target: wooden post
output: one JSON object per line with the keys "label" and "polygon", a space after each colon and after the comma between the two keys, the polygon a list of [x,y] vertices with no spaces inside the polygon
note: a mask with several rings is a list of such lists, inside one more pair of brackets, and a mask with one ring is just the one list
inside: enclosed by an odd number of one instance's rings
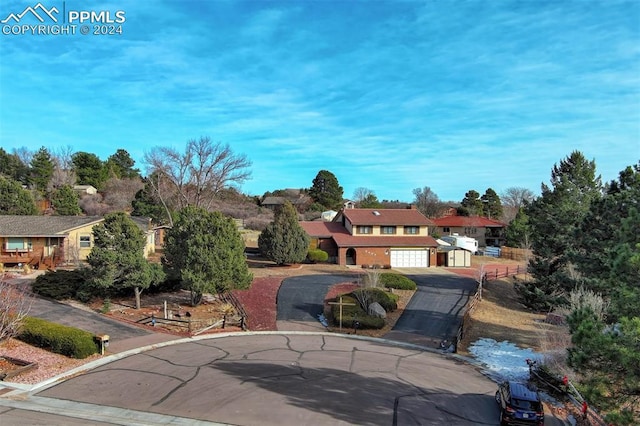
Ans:
{"label": "wooden post", "polygon": [[328,304],[333,305],[338,305],[339,307],[339,329],[341,332],[342,328],[343,307],[344,306],[356,306],[356,304],[354,303],[343,302],[343,296],[340,296],[339,301],[340,302],[328,302]]}
{"label": "wooden post", "polygon": [[164,319],[167,319],[167,301],[165,300],[163,304],[164,312]]}

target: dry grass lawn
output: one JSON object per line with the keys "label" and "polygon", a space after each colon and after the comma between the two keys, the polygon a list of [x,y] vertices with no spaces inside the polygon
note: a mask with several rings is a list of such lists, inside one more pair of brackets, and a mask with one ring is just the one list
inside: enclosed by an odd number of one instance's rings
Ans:
{"label": "dry grass lawn", "polygon": [[523,348],[530,348],[542,352],[548,352],[554,349],[558,350],[558,345],[564,345],[560,350],[566,348],[568,333],[566,327],[548,324],[544,322],[546,315],[529,311],[519,302],[512,277],[488,282],[483,290],[483,299],[472,312],[465,323],[465,332],[458,350],[461,354],[469,355],[468,347],[480,338],[489,338],[499,341],[509,341]]}

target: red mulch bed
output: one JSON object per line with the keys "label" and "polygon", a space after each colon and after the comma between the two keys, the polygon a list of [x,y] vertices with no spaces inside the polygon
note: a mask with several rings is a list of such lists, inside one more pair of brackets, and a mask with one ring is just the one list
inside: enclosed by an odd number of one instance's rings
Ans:
{"label": "red mulch bed", "polygon": [[341,283],[333,285],[329,290],[325,298],[325,305],[329,301],[341,295],[349,293],[360,287],[352,282],[347,282],[345,283]]}
{"label": "red mulch bed", "polygon": [[238,299],[247,313],[248,317],[247,324],[249,330],[256,331],[273,331],[277,330],[276,323],[276,300],[278,290],[282,282],[285,277],[265,277],[263,278],[255,278],[250,288],[246,290],[234,290],[233,293]]}

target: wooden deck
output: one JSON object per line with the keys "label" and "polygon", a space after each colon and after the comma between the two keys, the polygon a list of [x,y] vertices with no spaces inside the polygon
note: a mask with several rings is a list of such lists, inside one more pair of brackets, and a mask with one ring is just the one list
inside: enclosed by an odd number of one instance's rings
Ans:
{"label": "wooden deck", "polygon": [[30,251],[4,250],[0,251],[0,263],[7,267],[18,267],[28,265],[35,269],[54,269],[57,263],[56,256],[44,256],[44,249],[37,249]]}

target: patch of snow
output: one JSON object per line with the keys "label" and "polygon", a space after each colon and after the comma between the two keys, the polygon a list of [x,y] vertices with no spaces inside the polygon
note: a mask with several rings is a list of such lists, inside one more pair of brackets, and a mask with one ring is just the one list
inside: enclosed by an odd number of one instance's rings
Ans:
{"label": "patch of snow", "polygon": [[469,348],[469,352],[474,356],[477,361],[483,364],[485,373],[490,377],[497,382],[508,380],[512,380],[526,382],[529,377],[529,368],[526,361],[527,359],[536,360],[542,360],[542,355],[535,352],[531,349],[523,349],[508,341],[497,342],[496,340],[487,338],[482,338],[473,343]]}

